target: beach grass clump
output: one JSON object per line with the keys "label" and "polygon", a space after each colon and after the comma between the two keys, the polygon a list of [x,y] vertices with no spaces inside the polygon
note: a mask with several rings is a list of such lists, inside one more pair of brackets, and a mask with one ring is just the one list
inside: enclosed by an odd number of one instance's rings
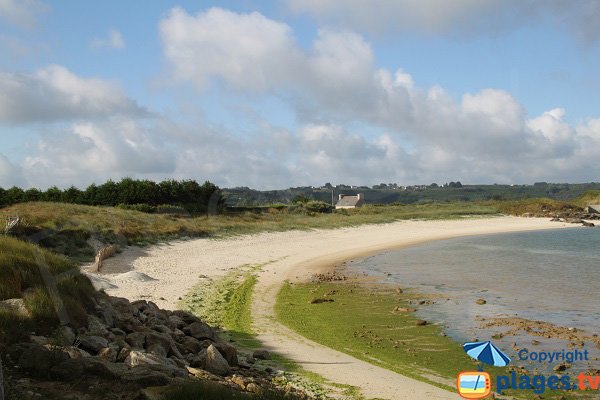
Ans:
{"label": "beach grass clump", "polygon": [[0,308],[0,346],[5,345],[17,339],[21,335],[31,331],[34,326],[38,334],[49,333],[60,323],[59,310],[72,326],[77,327],[87,324],[87,310],[93,306],[94,288],[88,279],[80,273],[76,265],[66,257],[55,254],[36,245],[6,236],[0,236],[0,301],[9,300],[21,302],[26,309],[19,312],[6,308]]}

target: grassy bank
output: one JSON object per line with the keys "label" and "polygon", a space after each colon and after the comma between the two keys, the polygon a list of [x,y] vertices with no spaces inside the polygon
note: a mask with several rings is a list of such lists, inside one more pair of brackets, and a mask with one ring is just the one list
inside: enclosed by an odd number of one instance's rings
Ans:
{"label": "grassy bank", "polygon": [[[348,283],[306,283],[304,284],[285,284],[277,297],[276,314],[279,321],[311,340],[368,362],[413,378],[420,380],[454,391],[457,372],[477,369],[476,363],[465,354],[460,344],[443,335],[441,327],[429,324],[422,326],[417,324],[418,319],[410,311],[410,300],[418,298],[417,294],[397,293],[393,287]],[[556,399],[587,398],[572,395],[566,392],[547,392],[543,398]],[[505,393],[523,399],[541,398],[528,391]],[[486,367],[485,370],[494,376],[507,373],[506,369]],[[334,301],[315,303],[314,299],[326,299]]]}
{"label": "grassy bank", "polygon": [[20,312],[0,307],[0,347],[19,339],[21,335],[34,331],[39,334],[49,334],[62,322],[68,322],[75,327],[87,324],[87,310],[93,307],[93,288],[88,279],[81,275],[75,264],[65,257],[57,255],[38,246],[5,236],[0,236],[0,301],[14,299],[16,303],[23,306]]}
{"label": "grassy bank", "polygon": [[498,211],[496,206],[471,203],[448,203],[413,205],[367,206],[354,210],[343,210],[331,213],[292,213],[284,209],[267,208],[261,213],[252,212],[207,216],[182,217],[160,214],[148,214],[138,211],[109,207],[97,207],[59,203],[47,203],[40,202],[19,204],[0,210],[0,217],[17,216],[24,218],[25,224],[15,230],[14,234],[24,238],[37,235],[42,237],[40,244],[59,253],[68,255],[77,260],[88,260],[93,258],[93,250],[87,242],[92,237],[111,243],[142,245],[183,237],[223,237],[232,235],[274,231],[317,229],[329,229],[353,226],[370,223],[387,223],[404,219],[446,219],[480,215],[496,215]]}

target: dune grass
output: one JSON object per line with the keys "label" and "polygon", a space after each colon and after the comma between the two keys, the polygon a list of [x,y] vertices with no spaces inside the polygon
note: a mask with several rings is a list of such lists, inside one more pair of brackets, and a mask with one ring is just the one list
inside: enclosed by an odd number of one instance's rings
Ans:
{"label": "dune grass", "polygon": [[0,311],[0,347],[16,339],[23,333],[35,327],[36,334],[48,333],[61,322],[58,316],[62,315],[63,322],[67,322],[76,327],[85,324],[87,320],[86,309],[93,307],[94,290],[88,279],[79,273],[77,266],[66,257],[55,254],[36,245],[6,236],[0,236],[0,301],[10,299],[22,299],[29,315],[28,317],[20,316],[6,310]]}
{"label": "dune grass", "polygon": [[17,215],[25,219],[25,224],[14,231],[15,235],[24,238],[41,235],[40,244],[59,253],[68,255],[78,261],[91,260],[95,252],[87,242],[92,236],[104,242],[125,244],[143,245],[185,237],[224,237],[232,235],[274,231],[320,229],[329,229],[373,223],[387,223],[405,219],[442,219],[459,218],[467,216],[495,215],[499,212],[496,206],[473,203],[442,203],[378,206],[368,205],[355,210],[341,210],[330,213],[303,213],[289,212],[284,208],[265,208],[265,212],[259,213],[252,212],[215,215],[201,215],[185,217],[160,214],[147,214],[139,211],[108,207],[100,207],[58,203],[31,202],[14,205],[0,210],[0,218]]}

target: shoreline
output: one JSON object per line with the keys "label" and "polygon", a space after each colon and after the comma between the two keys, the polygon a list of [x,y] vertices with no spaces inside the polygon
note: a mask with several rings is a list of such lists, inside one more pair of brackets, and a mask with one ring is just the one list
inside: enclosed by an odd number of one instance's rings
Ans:
{"label": "shoreline", "polygon": [[[565,228],[573,225],[555,223],[544,218],[495,217],[451,220],[403,221],[378,225],[370,225],[330,230],[292,231],[249,235],[217,240],[201,239],[156,246],[141,250],[133,257],[128,253],[107,260],[101,275],[119,287],[107,290],[108,294],[135,299],[142,298],[156,302],[160,307],[175,308],[178,300],[198,282],[201,276],[219,277],[244,264],[264,264],[255,287],[252,305],[253,328],[264,347],[296,362],[306,370],[320,375],[330,381],[359,387],[363,396],[394,399],[456,399],[457,395],[434,386],[373,365],[308,340],[277,322],[274,309],[277,294],[285,281],[303,281],[342,262],[387,250],[411,246],[432,241],[464,236]],[[122,278],[125,271],[145,274],[154,280],[144,281]],[[337,364],[333,369],[332,362]]]}

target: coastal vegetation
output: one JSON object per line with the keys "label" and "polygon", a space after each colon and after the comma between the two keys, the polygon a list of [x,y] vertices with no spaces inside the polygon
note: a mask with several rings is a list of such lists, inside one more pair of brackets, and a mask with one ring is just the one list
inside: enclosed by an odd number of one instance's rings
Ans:
{"label": "coastal vegetation", "polygon": [[[279,321],[309,339],[362,360],[419,380],[453,391],[455,387],[456,372],[477,370],[477,362],[466,355],[461,345],[443,334],[442,327],[419,319],[413,314],[415,305],[424,300],[421,294],[399,289],[391,285],[376,285],[372,283],[349,280],[342,282],[317,282],[294,284],[286,283],[279,292],[276,308],[276,316]],[[560,391],[547,390],[544,394],[544,399],[577,399],[590,398],[581,393],[574,395]],[[530,399],[541,398],[532,391],[504,391],[509,398]],[[506,369],[486,366],[485,371],[491,374],[493,383],[497,374],[506,374]]]}

